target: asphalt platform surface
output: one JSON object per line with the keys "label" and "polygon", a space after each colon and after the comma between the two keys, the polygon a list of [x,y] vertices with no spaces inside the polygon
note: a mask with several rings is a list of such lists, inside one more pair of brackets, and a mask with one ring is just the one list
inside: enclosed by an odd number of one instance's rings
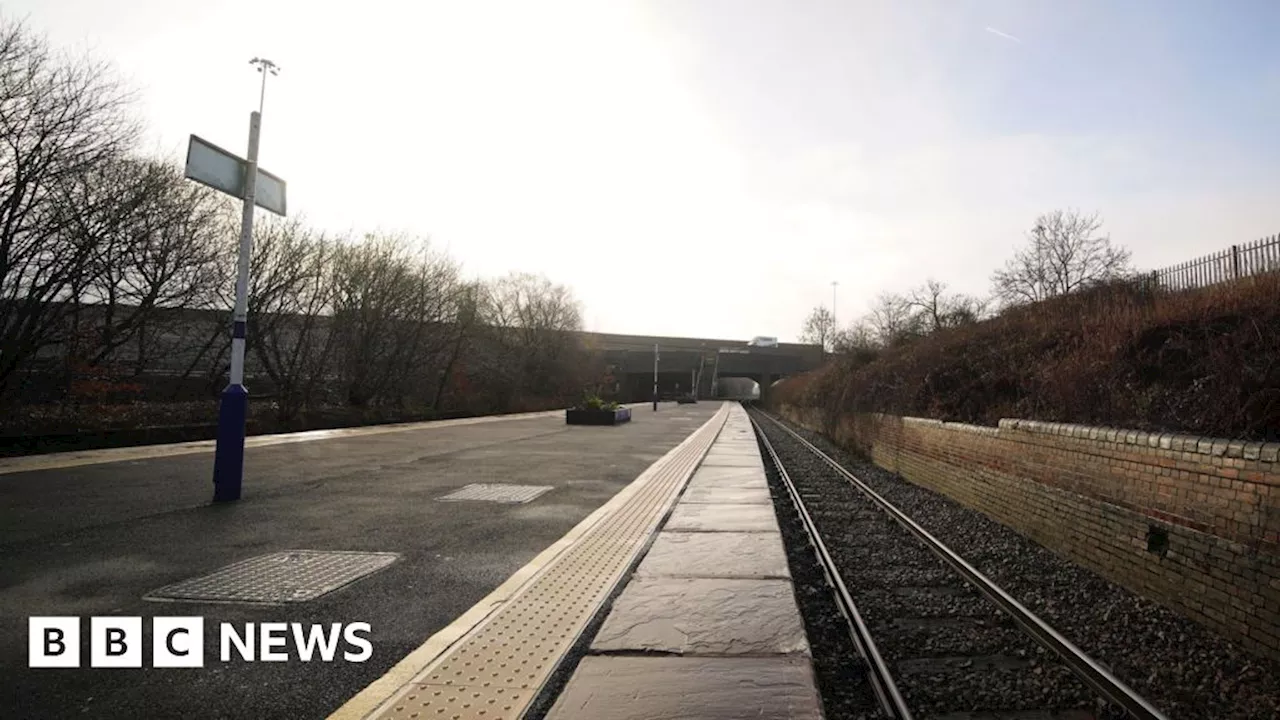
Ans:
{"label": "asphalt platform surface", "polygon": [[[248,448],[244,499],[234,504],[211,505],[212,452],[151,456],[113,462],[0,474],[0,670],[9,689],[0,695],[0,717],[193,718],[321,718],[329,713],[490,592],[713,416],[720,402],[635,408],[632,422],[616,427],[568,427],[562,416],[497,420],[463,425],[424,424],[412,430],[354,436],[337,433],[319,439]],[[316,600],[280,605],[147,601],[142,597],[158,588],[258,556],[290,549],[399,553],[395,563]],[[366,662],[301,662],[290,644],[286,662],[221,662],[217,627],[222,622],[369,623],[373,655]],[[89,668],[89,616],[142,616],[145,647],[141,668]],[[206,664],[201,668],[152,668],[150,630],[153,616],[204,616]],[[82,643],[80,669],[28,668],[28,617],[80,616]],[[554,487],[527,504],[437,501],[442,496],[470,483],[503,483]]]}

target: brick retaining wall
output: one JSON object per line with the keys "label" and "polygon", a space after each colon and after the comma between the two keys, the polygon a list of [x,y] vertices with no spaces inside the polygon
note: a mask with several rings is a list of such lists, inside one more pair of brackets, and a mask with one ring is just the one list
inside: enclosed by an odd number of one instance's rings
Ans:
{"label": "brick retaining wall", "polygon": [[1002,420],[997,428],[882,415],[852,415],[833,425],[811,410],[784,406],[782,415],[870,457],[876,464],[983,513],[1057,553],[1209,627],[1261,654],[1280,657],[1280,445],[1011,419]]}

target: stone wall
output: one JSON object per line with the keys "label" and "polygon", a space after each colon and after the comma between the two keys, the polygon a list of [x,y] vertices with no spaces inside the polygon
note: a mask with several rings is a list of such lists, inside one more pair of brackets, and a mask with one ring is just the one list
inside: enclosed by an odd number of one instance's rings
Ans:
{"label": "stone wall", "polygon": [[870,457],[876,464],[983,513],[1057,553],[1209,627],[1259,653],[1280,659],[1280,445],[1007,419],[996,428],[881,415],[857,415],[826,423],[815,411],[784,406],[782,415]]}

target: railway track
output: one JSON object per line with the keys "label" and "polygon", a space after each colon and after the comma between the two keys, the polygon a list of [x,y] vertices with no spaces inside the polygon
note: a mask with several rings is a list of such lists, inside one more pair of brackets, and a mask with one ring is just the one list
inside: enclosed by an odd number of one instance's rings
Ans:
{"label": "railway track", "polygon": [[1166,716],[879,494],[789,427],[761,411],[751,410],[751,417],[766,453],[797,512],[860,655],[882,714],[890,718],[1091,720],[1129,717],[1150,720],[1166,720]]}

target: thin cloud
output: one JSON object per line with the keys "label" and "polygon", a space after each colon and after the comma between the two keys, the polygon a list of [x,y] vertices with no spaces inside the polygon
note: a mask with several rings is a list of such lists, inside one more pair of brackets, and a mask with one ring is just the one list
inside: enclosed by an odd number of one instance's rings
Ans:
{"label": "thin cloud", "polygon": [[1019,38],[995,28],[988,26],[985,31],[1014,42],[1021,44],[1024,42]]}

